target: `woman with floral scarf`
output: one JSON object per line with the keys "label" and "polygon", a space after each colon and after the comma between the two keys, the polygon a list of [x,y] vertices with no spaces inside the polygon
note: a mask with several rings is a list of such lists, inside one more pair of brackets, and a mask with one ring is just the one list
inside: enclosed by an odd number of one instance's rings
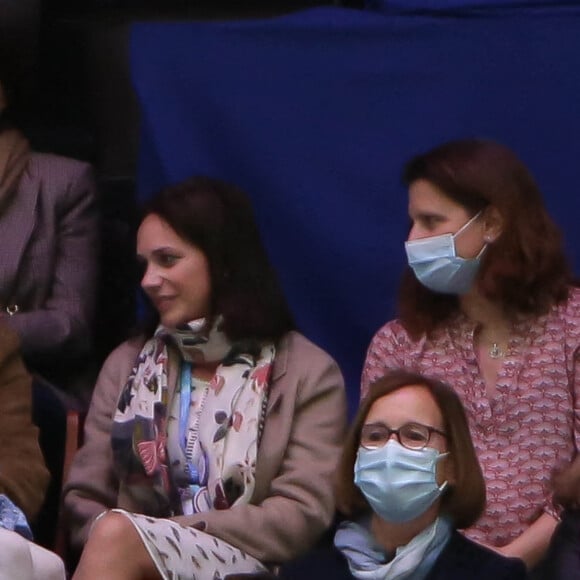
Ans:
{"label": "woman with floral scarf", "polygon": [[84,549],[74,578],[221,578],[230,573],[257,573],[269,570],[307,550],[330,524],[334,513],[332,481],[347,417],[343,380],[335,361],[294,329],[293,320],[262,245],[248,199],[238,189],[216,180],[198,177],[163,190],[149,203],[137,234],[137,254],[144,271],[141,284],[156,313],[155,322],[146,334],[123,344],[106,360],[96,387],[86,423],[85,444],[76,457],[65,490],[65,507],[70,520],[72,545]]}

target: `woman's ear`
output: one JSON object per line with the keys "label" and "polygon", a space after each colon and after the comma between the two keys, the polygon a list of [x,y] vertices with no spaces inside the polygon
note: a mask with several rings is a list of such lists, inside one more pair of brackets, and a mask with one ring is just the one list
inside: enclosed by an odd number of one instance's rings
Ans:
{"label": "woman's ear", "polygon": [[503,230],[503,219],[498,209],[493,206],[489,206],[484,210],[483,219],[483,231],[484,241],[487,243],[493,243],[501,234]]}

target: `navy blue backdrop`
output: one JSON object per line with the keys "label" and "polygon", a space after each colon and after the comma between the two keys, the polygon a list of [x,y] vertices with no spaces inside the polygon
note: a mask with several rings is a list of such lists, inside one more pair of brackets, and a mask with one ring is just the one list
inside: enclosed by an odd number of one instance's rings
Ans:
{"label": "navy blue backdrop", "polygon": [[544,193],[551,213],[563,229],[570,255],[579,271],[580,239],[577,232],[580,213],[580,9],[566,7],[531,11],[415,15],[374,13],[332,8],[315,9],[276,19],[232,22],[139,23],[132,30],[132,75],[142,112],[142,144],[139,171],[139,194],[145,197],[160,186],[196,174],[208,174],[233,181],[251,194],[265,241],[302,331],[336,357],[347,379],[352,410],[357,404],[359,375],[368,343],[376,328],[393,315],[398,282],[404,263],[403,243],[407,230],[406,193],[398,180],[402,165],[411,156],[452,137],[479,136],[496,139],[515,149],[532,170]]}

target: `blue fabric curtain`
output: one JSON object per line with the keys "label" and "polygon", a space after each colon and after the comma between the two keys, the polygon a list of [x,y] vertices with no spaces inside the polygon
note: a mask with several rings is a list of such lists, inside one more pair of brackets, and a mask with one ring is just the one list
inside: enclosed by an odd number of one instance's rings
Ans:
{"label": "blue fabric curtain", "polygon": [[465,15],[470,12],[484,14],[496,14],[502,18],[511,10],[520,11],[542,10],[546,8],[550,10],[556,8],[560,9],[568,7],[575,9],[578,3],[576,0],[447,0],[366,0],[365,5],[367,9],[377,11],[385,14],[408,13],[461,13]]}
{"label": "blue fabric curtain", "polygon": [[403,242],[408,228],[406,192],[400,183],[401,166],[410,156],[451,138],[478,136],[496,139],[515,149],[536,175],[552,214],[563,229],[572,260],[580,266],[580,240],[576,231],[580,213],[580,10],[568,8],[538,12],[512,11],[505,18],[389,15],[336,8],[315,9],[269,20],[226,22],[139,23],[133,27],[131,46],[133,80],[142,110],[142,142],[139,175],[140,196],[145,197],[160,186],[196,174],[207,174],[233,181],[251,194],[264,239],[302,331],[336,357],[347,379],[352,410],[357,406],[360,369],[373,331],[394,314],[397,289],[404,262]]}

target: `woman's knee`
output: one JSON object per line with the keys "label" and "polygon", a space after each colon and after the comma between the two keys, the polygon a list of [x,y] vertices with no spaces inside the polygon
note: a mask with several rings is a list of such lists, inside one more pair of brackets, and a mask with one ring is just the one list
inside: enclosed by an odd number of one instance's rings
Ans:
{"label": "woman's knee", "polygon": [[88,539],[87,546],[103,547],[104,545],[124,551],[131,547],[142,542],[137,531],[129,519],[125,516],[112,510],[99,518],[94,524],[92,528]]}
{"label": "woman's knee", "polygon": [[130,519],[121,513],[111,511],[102,516],[94,523],[74,577],[83,579],[97,577],[120,578],[161,579],[160,575],[137,530]]}

